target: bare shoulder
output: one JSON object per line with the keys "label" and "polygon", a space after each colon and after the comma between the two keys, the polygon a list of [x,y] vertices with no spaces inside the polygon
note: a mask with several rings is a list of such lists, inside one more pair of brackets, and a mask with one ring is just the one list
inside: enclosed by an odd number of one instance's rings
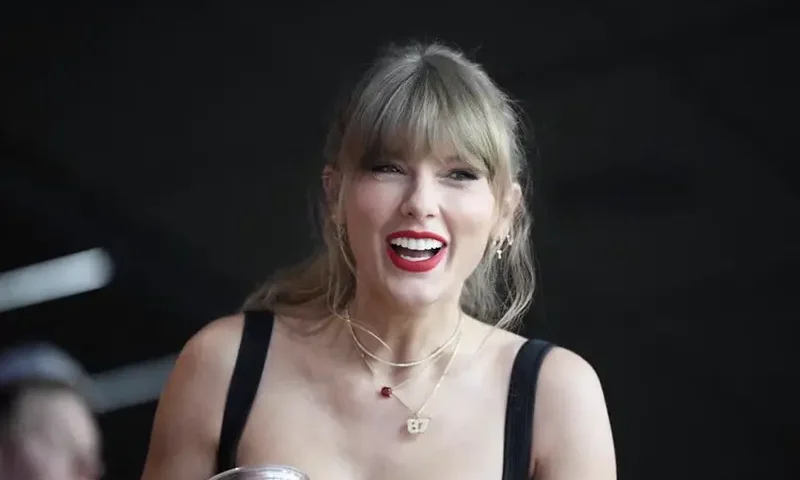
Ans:
{"label": "bare shoulder", "polygon": [[239,314],[212,321],[195,334],[182,348],[160,398],[154,420],[143,478],[147,480],[194,478],[209,478],[213,472],[217,445],[227,391],[235,364],[243,326],[243,317]]}
{"label": "bare shoulder", "polygon": [[547,356],[543,360],[539,376],[538,384],[545,396],[564,396],[584,399],[588,397],[597,400],[602,400],[602,390],[599,377],[592,365],[579,355],[565,348],[554,346]]}
{"label": "bare shoulder", "polygon": [[584,479],[612,480],[616,478],[616,464],[612,433],[603,389],[597,372],[584,358],[566,348],[554,347],[543,360],[538,378],[533,427],[535,442],[532,453],[536,470],[536,478],[541,480]]}
{"label": "bare shoulder", "polygon": [[161,402],[169,401],[176,397],[182,400],[188,390],[198,394],[201,390],[205,395],[198,404],[209,409],[209,399],[224,398],[235,364],[243,327],[243,315],[233,315],[214,320],[205,326],[189,339],[180,352],[161,400]]}
{"label": "bare shoulder", "polygon": [[202,328],[186,343],[179,356],[178,363],[182,360],[184,364],[204,367],[210,375],[220,375],[230,377],[235,363],[244,324],[244,315],[238,314],[216,319]]}

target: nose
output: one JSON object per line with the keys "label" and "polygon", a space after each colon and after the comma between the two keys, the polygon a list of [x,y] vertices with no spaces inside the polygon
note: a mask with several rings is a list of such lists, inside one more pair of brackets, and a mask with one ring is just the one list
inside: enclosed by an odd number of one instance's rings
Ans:
{"label": "nose", "polygon": [[419,220],[436,216],[439,208],[439,195],[435,184],[435,180],[424,174],[414,176],[413,180],[408,183],[408,190],[401,206],[401,213],[406,216]]}

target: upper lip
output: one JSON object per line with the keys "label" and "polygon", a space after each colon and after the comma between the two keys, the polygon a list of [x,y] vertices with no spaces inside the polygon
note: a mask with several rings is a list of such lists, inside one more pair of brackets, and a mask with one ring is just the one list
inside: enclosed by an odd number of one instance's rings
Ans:
{"label": "upper lip", "polygon": [[392,233],[387,236],[387,241],[397,238],[429,239],[433,239],[439,241],[444,245],[448,244],[447,240],[442,236],[432,232],[426,231],[403,230],[401,231],[397,231]]}

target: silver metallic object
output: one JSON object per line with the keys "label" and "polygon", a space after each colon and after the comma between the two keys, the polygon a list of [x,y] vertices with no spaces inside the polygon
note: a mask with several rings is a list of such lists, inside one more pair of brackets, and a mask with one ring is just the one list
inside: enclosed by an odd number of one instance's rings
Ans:
{"label": "silver metallic object", "polygon": [[292,467],[280,465],[268,465],[259,467],[239,467],[225,471],[216,475],[208,480],[309,480],[308,476],[302,472]]}

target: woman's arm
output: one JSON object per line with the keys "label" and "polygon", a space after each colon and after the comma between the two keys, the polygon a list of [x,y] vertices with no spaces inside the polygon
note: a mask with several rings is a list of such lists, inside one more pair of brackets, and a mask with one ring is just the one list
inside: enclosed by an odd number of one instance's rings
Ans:
{"label": "woman's arm", "polygon": [[215,474],[216,453],[226,395],[236,358],[242,325],[241,317],[230,317],[213,322],[201,330],[185,345],[178,358],[160,399],[156,412],[142,480],[206,480]]}
{"label": "woman's arm", "polygon": [[539,376],[534,415],[534,443],[532,457],[535,463],[535,480],[616,480],[615,452],[610,422],[601,385],[596,372],[583,358],[568,350],[556,348],[544,359]]}

